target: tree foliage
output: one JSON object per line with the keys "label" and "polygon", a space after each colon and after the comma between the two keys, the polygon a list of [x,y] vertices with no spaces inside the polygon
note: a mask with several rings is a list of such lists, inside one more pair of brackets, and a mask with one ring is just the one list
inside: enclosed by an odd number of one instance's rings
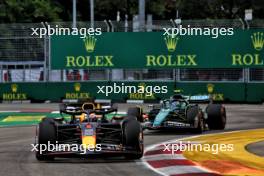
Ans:
{"label": "tree foliage", "polygon": [[62,10],[60,6],[58,6],[50,0],[1,0],[0,7],[0,22],[32,22],[49,21],[60,20],[60,18],[59,14]]}
{"label": "tree foliage", "polygon": [[[160,20],[176,18],[176,14],[177,10],[182,19],[223,19],[244,18],[244,13],[245,9],[252,8],[254,13],[253,14],[254,18],[264,18],[264,1],[260,0],[146,0],[146,14],[152,14],[154,20]],[[29,22],[52,21],[72,21],[72,0],[0,0],[0,23],[19,22]],[[95,0],[95,20],[101,20],[108,19],[115,20],[119,10],[121,18],[124,20],[126,14],[128,15],[130,21],[133,16],[138,13],[138,0]],[[79,21],[89,21],[90,17],[90,7],[89,0],[77,0],[77,17]]]}

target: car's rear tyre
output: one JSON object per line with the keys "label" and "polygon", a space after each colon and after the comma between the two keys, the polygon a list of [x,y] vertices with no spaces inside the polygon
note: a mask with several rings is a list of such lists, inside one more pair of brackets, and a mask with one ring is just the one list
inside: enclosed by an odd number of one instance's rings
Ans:
{"label": "car's rear tyre", "polygon": [[198,106],[192,106],[187,109],[187,117],[188,123],[190,123],[193,127],[192,132],[196,134],[198,134],[202,133],[204,129],[203,116],[202,112],[200,111]]}
{"label": "car's rear tyre", "polygon": [[[126,147],[130,147],[134,149],[134,151],[124,156],[128,159],[140,159],[143,155],[144,150],[143,137],[143,133],[142,128],[140,124],[137,120],[135,120],[130,116],[128,116],[124,121],[123,126],[122,124],[123,132],[123,138],[124,144]],[[134,152],[135,150],[135,154]]]}
{"label": "car's rear tyre", "polygon": [[193,124],[194,124],[195,118],[198,114],[199,113],[199,109],[198,106],[190,106],[189,108],[188,106],[186,117],[187,115],[187,119],[188,123]]}
{"label": "car's rear tyre", "polygon": [[143,110],[139,107],[131,107],[133,108],[129,108],[127,112],[127,115],[130,116],[135,116],[136,118],[139,122],[143,122],[144,118],[143,120],[142,111]]}
{"label": "car's rear tyre", "polygon": [[204,128],[203,117],[199,115],[197,116],[198,120],[196,123],[197,123],[195,127],[196,128],[193,128],[192,132],[196,134],[201,134],[204,130]]}
{"label": "car's rear tyre", "polygon": [[220,104],[209,104],[206,109],[207,115],[207,122],[209,129],[213,129],[220,130],[225,129],[226,123],[226,110],[224,106]]}
{"label": "car's rear tyre", "polygon": [[[48,143],[53,144],[55,144],[57,139],[56,134],[56,128],[54,119],[50,118],[45,118],[42,120],[43,121],[39,123],[37,135],[38,139],[38,145],[39,143],[38,150],[40,149],[40,145],[46,145],[47,148]],[[44,150],[44,153],[40,153],[40,151],[37,151],[36,154],[36,159],[40,161],[54,160],[54,156],[46,155],[44,154],[46,153]]]}

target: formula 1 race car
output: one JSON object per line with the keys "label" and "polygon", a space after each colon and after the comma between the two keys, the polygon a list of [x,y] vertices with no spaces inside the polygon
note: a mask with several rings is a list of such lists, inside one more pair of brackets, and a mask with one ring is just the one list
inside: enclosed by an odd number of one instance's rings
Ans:
{"label": "formula 1 race car", "polygon": [[145,121],[143,127],[145,129],[153,130],[156,129],[162,129],[185,128],[191,128],[194,133],[202,133],[206,129],[224,129],[226,124],[226,110],[224,106],[220,104],[213,104],[212,102],[207,105],[205,109],[203,109],[197,104],[190,104],[193,102],[197,102],[210,100],[209,96],[192,96],[188,97],[178,94],[167,100],[163,100],[159,107],[155,107],[148,113],[148,117]]}
{"label": "formula 1 race car", "polygon": [[[36,143],[38,150],[35,157],[39,160],[51,160],[57,157],[85,157],[96,154],[108,154],[108,156],[123,156],[129,159],[138,159],[142,157],[144,148],[143,141],[143,134],[141,125],[137,118],[137,114],[138,108],[129,108],[126,116],[116,116],[117,108],[111,107],[103,107],[94,103],[86,103],[82,104],[60,104],[60,110],[61,116],[58,118],[44,118],[39,124],[37,128]],[[70,115],[70,120],[66,120],[65,115]],[[110,114],[112,114],[111,118],[107,117]],[[54,150],[47,150],[51,148]]]}

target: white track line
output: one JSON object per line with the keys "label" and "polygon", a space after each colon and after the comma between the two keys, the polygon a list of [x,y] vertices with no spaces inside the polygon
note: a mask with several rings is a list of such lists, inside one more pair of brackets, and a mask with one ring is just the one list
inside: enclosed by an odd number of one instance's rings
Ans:
{"label": "white track line", "polygon": [[173,154],[175,155],[169,154],[157,154],[155,155],[150,155],[144,156],[144,159],[148,161],[152,161],[157,160],[155,161],[159,160],[174,159],[187,159],[180,154]]}
{"label": "white track line", "polygon": [[0,111],[0,113],[15,113],[13,112],[18,113],[16,112],[20,112],[22,111],[14,110],[15,111],[9,110],[11,111]]}
{"label": "white track line", "polygon": [[204,170],[203,170],[198,166],[171,166],[167,167],[164,167],[156,169],[160,172],[165,174],[163,175],[173,175],[182,174],[199,173],[208,173],[208,171]]}

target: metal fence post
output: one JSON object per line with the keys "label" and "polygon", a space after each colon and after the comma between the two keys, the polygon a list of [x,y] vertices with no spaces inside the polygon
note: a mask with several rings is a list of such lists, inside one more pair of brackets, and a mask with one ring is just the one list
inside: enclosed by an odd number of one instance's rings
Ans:
{"label": "metal fence post", "polygon": [[[47,61],[46,56],[47,52],[46,54],[47,50],[46,41],[46,34],[43,39],[44,43],[44,49],[43,47],[44,53],[44,61],[43,76],[43,81],[47,81],[47,72],[46,74],[47,68],[47,63],[46,59]],[[45,24],[42,22],[41,23],[44,29],[45,28],[46,28]]]}
{"label": "metal fence post", "polygon": [[110,27],[107,21],[108,20],[104,20],[105,23],[107,27],[107,32],[110,32]]}
{"label": "metal fence post", "polygon": [[114,32],[114,26],[111,20],[109,20],[109,24],[111,25],[111,32]]}

